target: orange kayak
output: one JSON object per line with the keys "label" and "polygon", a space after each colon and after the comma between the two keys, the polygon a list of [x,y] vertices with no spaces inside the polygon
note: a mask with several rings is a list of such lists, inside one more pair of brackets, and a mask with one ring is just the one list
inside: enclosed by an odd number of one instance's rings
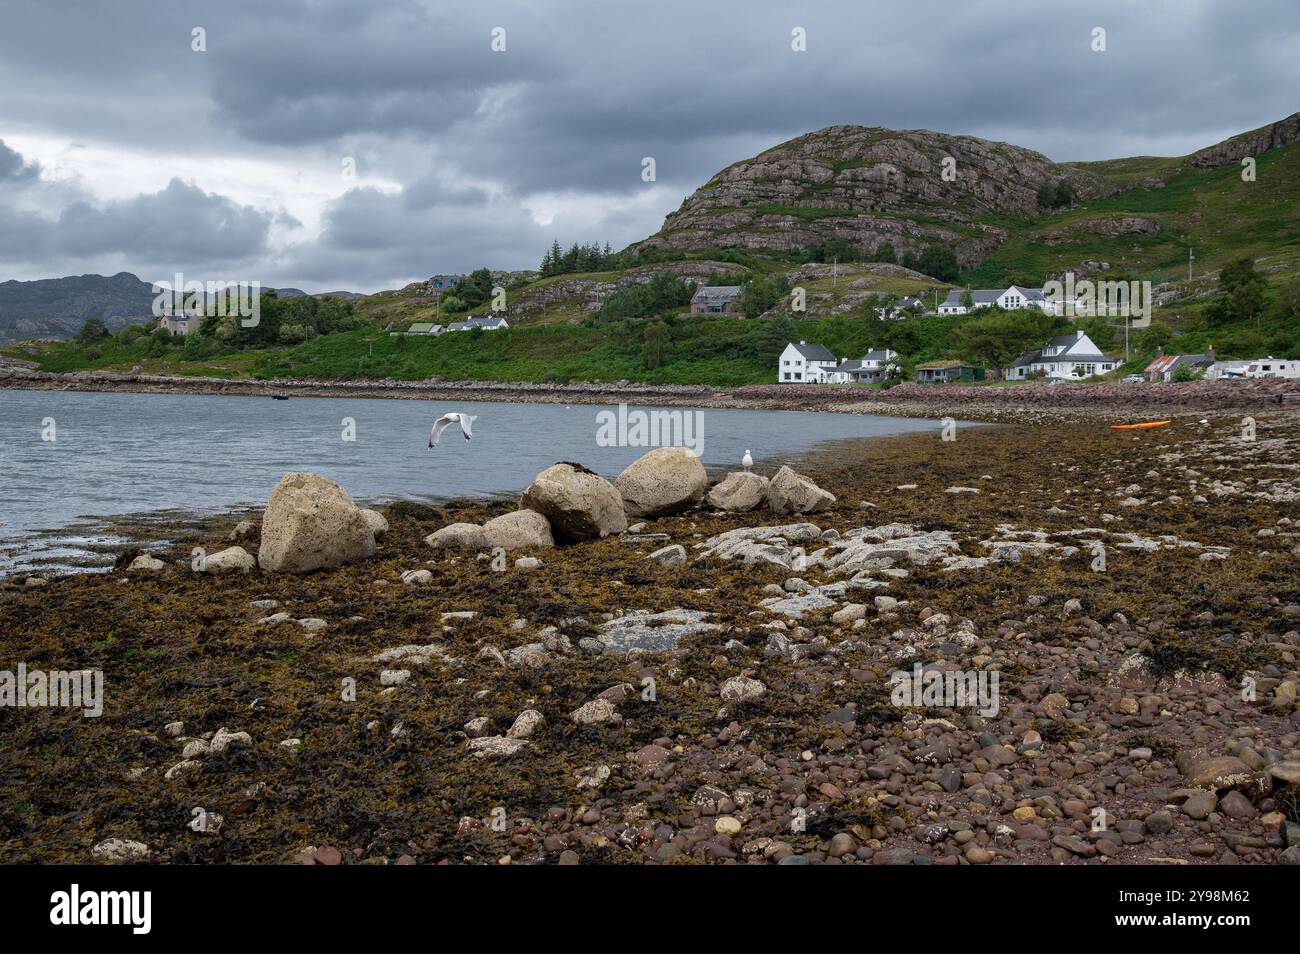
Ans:
{"label": "orange kayak", "polygon": [[1171,423],[1168,419],[1161,421],[1156,421],[1131,424],[1111,425],[1111,429],[1129,430],[1132,429],[1149,429],[1161,427]]}

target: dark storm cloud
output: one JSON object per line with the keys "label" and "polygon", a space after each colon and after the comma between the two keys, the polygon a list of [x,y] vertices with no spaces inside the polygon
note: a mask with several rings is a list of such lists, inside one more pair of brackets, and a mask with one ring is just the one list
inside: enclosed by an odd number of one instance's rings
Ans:
{"label": "dark storm cloud", "polygon": [[36,179],[40,173],[39,163],[27,163],[17,151],[10,148],[0,138],[0,185],[28,182]]}
{"label": "dark storm cloud", "polygon": [[[0,41],[0,129],[138,148],[154,143],[212,161],[254,155],[290,166],[337,163],[342,156],[363,155],[363,169],[401,190],[361,188],[324,203],[320,238],[267,252],[265,264],[285,284],[365,287],[489,262],[498,267],[531,267],[550,239],[628,243],[654,230],[685,194],[727,165],[798,134],[837,123],[940,130],[1012,141],[1061,160],[1183,153],[1290,114],[1300,82],[1300,10],[1294,0],[1099,0],[872,0],[607,3],[573,0],[492,3],[326,0],[98,3],[10,0]],[[115,243],[122,257],[156,255],[162,232],[112,224],[146,220],[180,198],[156,193],[139,208],[94,202],[62,213],[80,225],[87,254]],[[213,219],[212,255],[267,248],[256,213],[220,206],[212,194],[184,198]],[[555,221],[541,227],[524,208],[552,207]],[[204,239],[175,235],[189,254],[203,254]],[[657,183],[641,181],[641,160],[656,159]],[[191,30],[206,30],[207,52],[191,52]],[[790,49],[794,27],[806,29],[807,52]],[[492,52],[491,30],[505,28],[506,52]],[[1106,30],[1106,52],[1090,47],[1097,26]],[[0,180],[14,161],[0,151]],[[32,227],[19,218],[0,230]]]}

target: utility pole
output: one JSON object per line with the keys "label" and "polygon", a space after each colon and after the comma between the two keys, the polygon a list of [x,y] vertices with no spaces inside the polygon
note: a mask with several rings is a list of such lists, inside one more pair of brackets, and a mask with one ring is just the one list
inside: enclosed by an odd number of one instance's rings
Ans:
{"label": "utility pole", "polygon": [[1192,247],[1189,247],[1188,281],[1191,281],[1193,277],[1193,271],[1194,251]]}
{"label": "utility pole", "polygon": [[833,291],[837,290],[837,267],[838,261],[837,256],[833,258]]}

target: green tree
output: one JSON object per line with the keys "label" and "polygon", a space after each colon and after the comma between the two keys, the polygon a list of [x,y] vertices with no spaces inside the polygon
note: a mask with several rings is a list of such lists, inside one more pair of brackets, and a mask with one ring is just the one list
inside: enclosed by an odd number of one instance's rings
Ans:
{"label": "green tree", "polygon": [[953,342],[962,357],[992,369],[996,375],[1022,352],[1046,336],[1055,319],[1034,309],[1006,311],[991,306],[985,314],[959,325],[953,334]]}
{"label": "green tree", "polygon": [[97,318],[90,318],[80,328],[75,339],[80,342],[89,342],[102,340],[112,336],[103,320]]}
{"label": "green tree", "polygon": [[645,367],[652,370],[662,367],[665,363],[669,336],[668,329],[663,321],[654,321],[646,324],[642,336],[642,361]]}
{"label": "green tree", "polygon": [[921,254],[917,263],[917,269],[925,274],[945,282],[955,280],[960,271],[960,266],[954,252],[950,246],[934,243],[926,247]]}
{"label": "green tree", "polygon": [[878,246],[872,259],[876,262],[893,264],[897,261],[894,247],[892,243],[886,242]]}

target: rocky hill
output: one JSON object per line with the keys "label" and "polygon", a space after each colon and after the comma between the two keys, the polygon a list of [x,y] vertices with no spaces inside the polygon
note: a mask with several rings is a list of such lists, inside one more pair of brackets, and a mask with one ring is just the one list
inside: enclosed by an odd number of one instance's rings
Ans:
{"label": "rocky hill", "polygon": [[[687,198],[656,233],[631,248],[658,255],[695,253],[726,248],[778,253],[809,249],[835,239],[847,242],[866,259],[888,242],[899,258],[935,242],[953,248],[963,269],[976,268],[1009,241],[1056,244],[1077,234],[1118,240],[1116,248],[1130,236],[1149,237],[1161,232],[1160,218],[1126,212],[1175,211],[1181,195],[1152,200],[1149,194],[1182,177],[1189,190],[1201,186],[1196,175],[1238,164],[1244,156],[1289,156],[1300,137],[1299,114],[1234,137],[1184,157],[1123,159],[1085,163],[1058,163],[1037,152],[1010,144],[923,130],[900,131],[840,124],[804,135],[725,168]],[[1075,197],[1065,212],[1040,208],[1040,188],[1067,183]],[[1185,221],[1187,239],[1204,246],[1192,217]],[[1270,196],[1274,206],[1293,197],[1288,193]],[[1235,201],[1243,208],[1251,198],[1243,193]]]}
{"label": "rocky hill", "polygon": [[1068,182],[1080,198],[1095,198],[1119,192],[1119,185],[1085,169],[1061,165],[1032,150],[973,137],[948,135],[924,130],[903,131],[840,125],[804,135],[722,170],[667,217],[662,229],[633,248],[681,250],[725,246],[782,251],[801,249],[842,238],[870,256],[882,244],[891,243],[899,256],[937,242],[953,247],[964,267],[976,264],[1007,237],[1005,229],[989,219],[1038,215],[1038,190],[1046,183]]}
{"label": "rocky hill", "polygon": [[88,319],[100,318],[112,330],[116,330],[134,321],[150,318],[153,297],[150,284],[129,273],[123,272],[113,276],[87,275],[31,281],[7,281],[0,284],[0,343],[39,338],[65,338],[74,335]]}

